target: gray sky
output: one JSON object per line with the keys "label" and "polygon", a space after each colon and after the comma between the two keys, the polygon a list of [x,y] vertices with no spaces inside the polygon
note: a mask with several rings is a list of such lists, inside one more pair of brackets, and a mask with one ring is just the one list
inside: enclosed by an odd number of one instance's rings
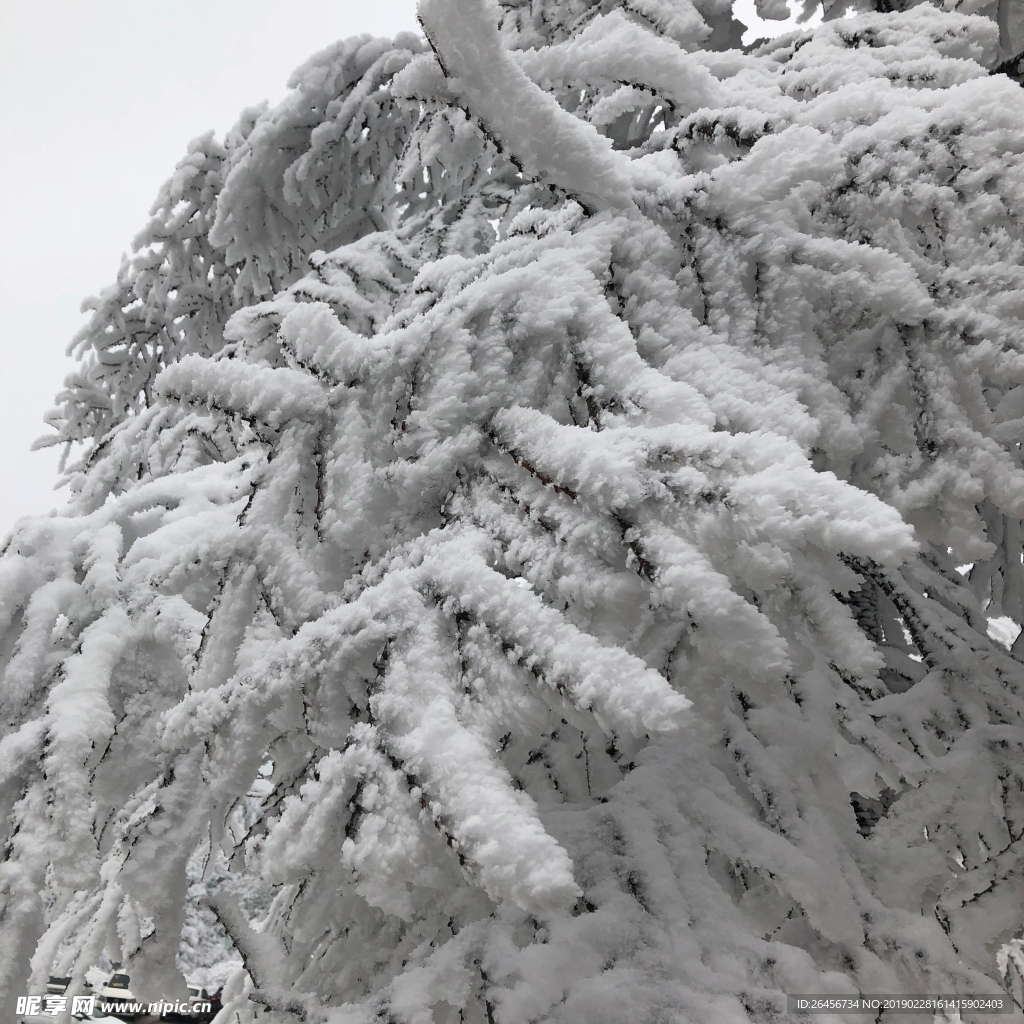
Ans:
{"label": "gray sky", "polygon": [[[146,220],[151,202],[192,138],[211,128],[223,135],[243,107],[284,96],[288,74],[313,52],[344,36],[365,32],[385,35],[416,28],[414,0],[179,0],[162,5],[123,0],[0,0],[0,311],[0,538],[20,515],[45,512],[65,499],[54,488],[57,450],[28,451],[32,441],[46,431],[42,418],[71,366],[63,350],[85,318],[78,312],[81,301],[114,281],[121,256]],[[737,8],[746,22],[754,0],[741,0]],[[773,35],[785,27],[776,23],[768,27]]]}

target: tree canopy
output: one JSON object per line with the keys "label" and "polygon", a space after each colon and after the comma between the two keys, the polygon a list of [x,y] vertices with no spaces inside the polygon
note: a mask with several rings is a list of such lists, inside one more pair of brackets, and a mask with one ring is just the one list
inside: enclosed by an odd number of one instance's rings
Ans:
{"label": "tree canopy", "polygon": [[991,617],[1024,620],[1024,160],[1024,92],[1013,76],[1024,30],[1008,1],[826,5],[823,24],[744,49],[727,0],[420,0],[421,36],[349,39],[324,49],[296,71],[280,106],[247,110],[226,138],[197,137],[161,193],[133,252],[74,343],[80,360],[48,420],[67,453],[68,508],[18,525],[0,557],[0,797],[6,857],[0,867],[0,991],[19,992],[57,971],[80,981],[105,956],[123,961],[137,995],[181,993],[182,935],[215,930],[244,963],[225,989],[225,1020],[330,1024],[569,1024],[763,1021],[786,1015],[786,993],[998,992],[1024,968],[1024,641],[1010,650],[987,633]]}

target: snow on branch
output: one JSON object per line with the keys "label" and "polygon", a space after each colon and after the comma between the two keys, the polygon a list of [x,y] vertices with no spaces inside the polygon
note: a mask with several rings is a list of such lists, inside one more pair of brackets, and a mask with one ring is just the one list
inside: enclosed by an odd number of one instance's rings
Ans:
{"label": "snow on branch", "polygon": [[498,6],[491,0],[456,0],[452,3],[426,0],[419,6],[419,16],[445,76],[449,90],[512,153],[525,175],[551,183],[599,207],[631,208],[628,173],[605,139],[560,108],[551,98],[533,85],[512,57],[503,49],[497,29]]}

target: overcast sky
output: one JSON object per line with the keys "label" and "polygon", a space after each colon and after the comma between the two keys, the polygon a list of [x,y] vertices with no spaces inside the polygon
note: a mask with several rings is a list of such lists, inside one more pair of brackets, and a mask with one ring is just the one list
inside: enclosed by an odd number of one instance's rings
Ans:
{"label": "overcast sky", "polygon": [[[46,431],[42,418],[71,366],[63,350],[81,324],[80,301],[114,281],[121,256],[146,220],[151,202],[192,138],[211,128],[223,135],[245,105],[282,98],[290,72],[311,54],[343,36],[366,32],[384,36],[415,28],[415,0],[177,0],[163,4],[121,0],[0,0],[0,311],[0,539],[20,515],[45,512],[64,499],[52,490],[56,477],[57,450],[28,451],[32,441]],[[754,0],[742,0],[741,15],[748,22]],[[786,28],[775,23],[771,35]]]}

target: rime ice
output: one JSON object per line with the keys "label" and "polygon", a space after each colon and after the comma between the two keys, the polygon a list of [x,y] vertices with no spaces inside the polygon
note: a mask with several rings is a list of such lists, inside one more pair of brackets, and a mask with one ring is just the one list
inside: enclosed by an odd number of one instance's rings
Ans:
{"label": "rime ice", "polygon": [[63,513],[21,523],[0,557],[0,794],[8,855],[0,867],[0,975],[8,992],[120,958],[142,1000],[179,993],[183,933],[241,958],[223,997],[238,1022],[585,1024],[769,1020],[792,992],[991,992],[1021,967],[1024,677],[1019,658],[987,634],[989,618],[1023,619],[1024,411],[1024,90],[992,69],[1011,56],[1021,26],[923,3],[897,14],[862,13],[743,52],[725,0],[589,5],[571,0],[423,0],[424,38],[354,39],[324,49],[294,74],[291,94],[277,109],[248,109],[226,139],[195,139],[76,346],[81,361],[50,416],[74,495]]}

